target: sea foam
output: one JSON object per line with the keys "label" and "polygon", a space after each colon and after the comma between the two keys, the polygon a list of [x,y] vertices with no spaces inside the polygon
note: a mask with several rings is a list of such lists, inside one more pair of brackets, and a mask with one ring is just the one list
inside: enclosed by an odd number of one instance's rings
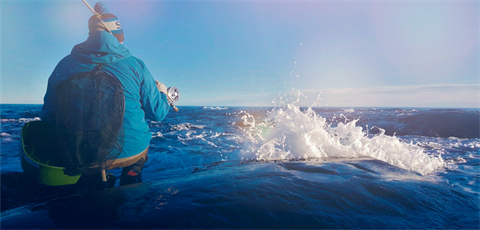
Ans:
{"label": "sea foam", "polygon": [[38,121],[42,120],[38,117],[33,117],[35,118],[27,118],[11,119],[0,119],[1,123],[27,123],[33,121]]}
{"label": "sea foam", "polygon": [[346,121],[333,125],[310,108],[302,111],[298,105],[300,92],[295,92],[297,100],[288,100],[293,103],[278,103],[271,111],[267,112],[266,118],[262,121],[255,121],[254,117],[247,113],[242,116],[247,142],[242,154],[243,159],[270,160],[275,160],[329,158],[352,158],[367,157],[376,159],[398,167],[425,175],[445,168],[446,163],[441,157],[426,153],[422,147],[404,141],[394,136],[385,135],[382,129],[377,135],[369,135],[368,131],[355,124],[359,120]]}
{"label": "sea foam", "polygon": [[203,109],[208,110],[225,110],[229,108],[227,107],[220,107],[216,106],[218,107],[208,106],[203,106]]}

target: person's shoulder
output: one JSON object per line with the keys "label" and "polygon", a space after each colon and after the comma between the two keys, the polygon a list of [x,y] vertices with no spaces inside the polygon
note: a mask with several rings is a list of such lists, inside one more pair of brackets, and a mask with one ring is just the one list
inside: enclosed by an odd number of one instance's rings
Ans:
{"label": "person's shoulder", "polygon": [[145,63],[139,58],[136,57],[132,55],[132,56],[129,57],[142,67],[146,67]]}
{"label": "person's shoulder", "polygon": [[60,62],[64,62],[73,61],[74,59],[73,55],[71,54],[69,54],[67,55],[60,60]]}
{"label": "person's shoulder", "polygon": [[73,55],[70,54],[66,56],[59,61],[56,67],[59,68],[69,68],[69,66],[74,65],[77,63],[77,62],[73,56]]}
{"label": "person's shoulder", "polygon": [[145,72],[147,69],[147,67],[143,60],[132,55],[133,56],[128,57],[125,61],[126,61],[131,65],[135,66],[135,70],[136,69],[141,72]]}

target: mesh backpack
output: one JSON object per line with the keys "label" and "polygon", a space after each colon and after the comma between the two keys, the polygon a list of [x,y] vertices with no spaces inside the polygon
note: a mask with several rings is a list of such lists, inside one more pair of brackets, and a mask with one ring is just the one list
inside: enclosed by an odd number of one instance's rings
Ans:
{"label": "mesh backpack", "polygon": [[125,105],[125,101],[122,86],[118,79],[108,74],[102,70],[102,66],[98,66],[94,70],[75,74],[70,77],[65,81],[59,84],[56,89],[57,95],[57,106],[55,124],[58,151],[62,153],[62,161],[65,169],[64,173],[71,176],[82,174],[91,174],[99,172],[108,167],[118,156],[122,152],[124,136],[123,121]]}

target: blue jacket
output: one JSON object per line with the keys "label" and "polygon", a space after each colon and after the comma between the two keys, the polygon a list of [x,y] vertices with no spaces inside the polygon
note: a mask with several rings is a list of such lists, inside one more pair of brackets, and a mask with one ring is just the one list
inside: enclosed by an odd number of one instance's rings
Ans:
{"label": "blue jacket", "polygon": [[128,49],[118,42],[116,38],[108,32],[101,31],[91,33],[86,41],[75,46],[70,54],[60,61],[51,75],[48,82],[47,91],[45,95],[41,118],[45,121],[53,121],[56,108],[56,102],[55,89],[58,84],[76,73],[90,71],[100,64],[104,64],[102,70],[117,78],[123,86],[125,99],[125,111],[124,118],[125,140],[123,150],[118,158],[125,158],[138,154],[148,147],[152,135],[147,124],[146,119],[157,121],[163,120],[168,113],[169,109],[166,95],[158,91],[153,77],[143,62],[139,59],[131,55]]}

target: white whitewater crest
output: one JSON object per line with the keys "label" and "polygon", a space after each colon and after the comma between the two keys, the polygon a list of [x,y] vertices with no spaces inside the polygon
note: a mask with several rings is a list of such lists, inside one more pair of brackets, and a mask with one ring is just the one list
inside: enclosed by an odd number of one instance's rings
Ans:
{"label": "white whitewater crest", "polygon": [[304,111],[300,111],[298,104],[302,95],[299,91],[295,91],[290,103],[279,101],[268,113],[264,121],[256,122],[253,116],[247,113],[242,117],[244,124],[249,126],[244,128],[249,144],[242,152],[243,159],[272,160],[335,158],[373,158],[407,170],[426,175],[445,168],[446,164],[441,157],[427,154],[422,147],[408,143],[394,136],[385,135],[383,129],[379,134],[372,136],[360,126],[356,126],[356,120],[342,122],[334,126],[310,108]]}
{"label": "white whitewater crest", "polygon": [[171,128],[174,130],[180,131],[183,130],[201,129],[202,129],[206,126],[202,125],[196,125],[188,123],[184,123],[182,124],[175,125]]}
{"label": "white whitewater crest", "polygon": [[1,123],[27,123],[33,121],[38,121],[42,120],[38,117],[34,117],[36,118],[27,118],[11,119],[0,119]]}
{"label": "white whitewater crest", "polygon": [[225,110],[229,108],[227,107],[215,107],[211,106],[213,107],[204,106],[203,109],[208,110]]}

